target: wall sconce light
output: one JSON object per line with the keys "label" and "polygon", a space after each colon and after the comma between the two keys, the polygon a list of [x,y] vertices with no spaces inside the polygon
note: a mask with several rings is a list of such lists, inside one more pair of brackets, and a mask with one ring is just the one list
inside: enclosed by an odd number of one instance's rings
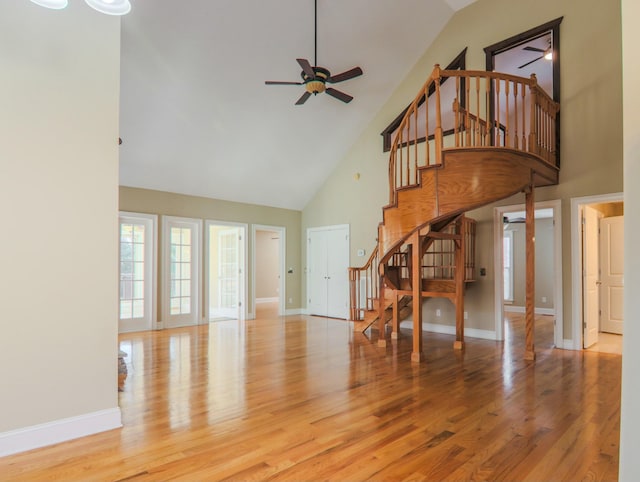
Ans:
{"label": "wall sconce light", "polygon": [[[124,15],[130,12],[131,8],[131,4],[129,0],[85,0],[85,3],[94,9],[102,13],[110,15]],[[41,6],[52,9],[62,9],[68,7],[68,0],[30,0],[34,3]]]}

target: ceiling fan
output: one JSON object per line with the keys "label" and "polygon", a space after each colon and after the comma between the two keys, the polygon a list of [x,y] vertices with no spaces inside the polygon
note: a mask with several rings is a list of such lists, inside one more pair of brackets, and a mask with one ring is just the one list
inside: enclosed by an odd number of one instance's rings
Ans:
{"label": "ceiling fan", "polygon": [[336,75],[331,75],[331,72],[326,68],[317,66],[317,0],[314,0],[314,65],[313,67],[307,59],[296,59],[302,70],[301,74],[302,82],[276,81],[265,81],[265,85],[304,85],[305,91],[294,105],[300,105],[304,104],[312,94],[315,95],[324,92],[339,100],[349,104],[353,97],[332,87],[327,87],[326,83],[333,84],[349,80],[363,74],[361,67],[355,67],[349,70]]}
{"label": "ceiling fan", "polygon": [[519,66],[518,69],[521,69],[541,59],[546,58],[550,60],[552,59],[551,38],[548,39],[549,47],[546,49],[542,49],[535,47],[530,46],[526,46],[522,49],[525,51],[529,51],[541,53],[542,55],[534,59]]}

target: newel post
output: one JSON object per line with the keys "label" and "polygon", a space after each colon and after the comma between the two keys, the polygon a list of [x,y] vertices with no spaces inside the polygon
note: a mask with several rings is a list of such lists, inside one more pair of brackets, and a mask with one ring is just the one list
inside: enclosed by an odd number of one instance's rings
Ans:
{"label": "newel post", "polygon": [[[432,76],[435,86],[435,91],[436,99],[435,97],[436,113],[436,124],[434,134],[436,164],[442,164],[442,152],[443,136],[441,112],[441,98],[440,91],[441,73],[440,64],[435,64]],[[428,92],[426,94],[428,97]]]}
{"label": "newel post", "polygon": [[537,117],[538,119],[537,110],[537,79],[535,74],[531,74],[530,95],[530,121],[529,144],[528,151],[535,154],[538,154],[538,134],[539,136]]}

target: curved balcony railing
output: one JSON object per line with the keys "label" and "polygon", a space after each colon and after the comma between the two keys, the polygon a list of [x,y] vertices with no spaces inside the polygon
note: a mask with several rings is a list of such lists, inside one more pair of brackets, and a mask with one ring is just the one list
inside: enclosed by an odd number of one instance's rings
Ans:
{"label": "curved balcony railing", "polygon": [[390,204],[394,203],[397,190],[418,185],[420,181],[420,168],[442,164],[442,151],[460,148],[505,148],[533,155],[553,166],[557,164],[556,141],[556,120],[559,106],[537,83],[535,75],[525,78],[496,72],[453,70],[441,70],[437,64],[430,76],[406,111],[405,115],[395,133],[391,147],[389,168]]}

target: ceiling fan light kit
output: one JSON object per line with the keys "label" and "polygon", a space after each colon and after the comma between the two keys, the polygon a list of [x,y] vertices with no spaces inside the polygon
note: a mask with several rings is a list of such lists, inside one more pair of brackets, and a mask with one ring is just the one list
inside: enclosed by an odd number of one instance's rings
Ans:
{"label": "ceiling fan light kit", "polygon": [[311,95],[316,95],[323,92],[343,102],[348,103],[353,99],[353,97],[336,89],[326,86],[326,83],[336,83],[345,81],[354,78],[363,74],[361,67],[355,67],[349,70],[333,76],[328,69],[317,66],[317,0],[314,0],[314,48],[315,56],[314,61],[316,65],[313,67],[307,59],[296,59],[302,70],[301,74],[302,82],[280,81],[265,81],[265,85],[304,85],[305,91],[294,105],[303,105]]}
{"label": "ceiling fan light kit", "polygon": [[[85,3],[95,10],[105,14],[118,16],[128,14],[131,10],[131,4],[129,0],[85,0]],[[68,5],[68,0],[31,0],[31,2],[44,7],[52,9],[65,9]]]}
{"label": "ceiling fan light kit", "polygon": [[30,0],[34,3],[38,5],[46,8],[55,9],[61,9],[66,8],[68,4],[68,0]]}

